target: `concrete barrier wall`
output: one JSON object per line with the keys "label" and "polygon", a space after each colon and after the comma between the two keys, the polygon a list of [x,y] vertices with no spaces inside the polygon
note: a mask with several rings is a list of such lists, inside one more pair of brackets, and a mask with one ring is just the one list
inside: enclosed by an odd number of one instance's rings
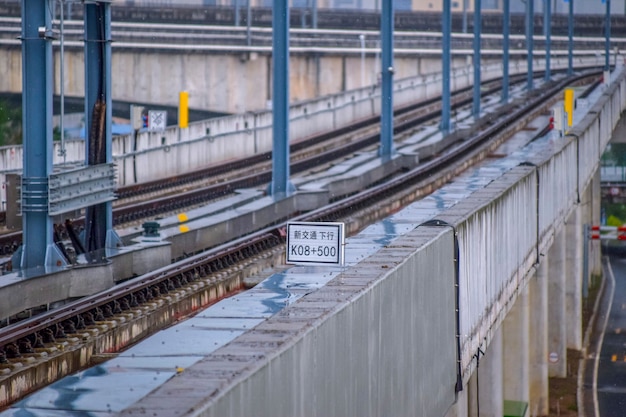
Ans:
{"label": "concrete barrier wall", "polygon": [[[206,364],[215,369],[228,365],[228,361],[246,361],[249,354],[253,354],[255,363],[244,378],[238,377],[236,384],[222,387],[211,400],[197,407],[193,415],[219,417],[255,415],[324,417],[329,416],[442,416],[455,399],[456,361],[454,294],[455,275],[453,234],[450,228],[421,227],[410,234],[393,242],[356,268],[351,268],[319,290],[307,295],[255,328],[247,340],[245,335],[216,351],[206,359]],[[252,340],[269,340],[264,346],[273,352],[260,355],[258,349],[248,348]],[[289,340],[280,344],[270,341]]]}
{"label": "concrete barrier wall", "polygon": [[623,86],[626,82],[626,74],[623,70],[602,96],[586,118],[564,137],[530,145],[534,149],[523,162],[529,163],[510,170],[498,180],[486,187],[484,191],[471,196],[440,217],[457,227],[461,253],[460,260],[461,328],[462,354],[461,359],[466,383],[475,366],[475,355],[480,347],[484,351],[491,338],[517,297],[518,292],[524,288],[540,253],[552,243],[555,231],[562,227],[579,200],[579,196],[592,181],[599,167],[600,158],[626,105],[622,100]]}
{"label": "concrete barrier wall", "polygon": [[[199,416],[272,415],[410,415],[443,416],[454,401],[453,387],[456,380],[456,343],[450,334],[454,332],[454,292],[449,290],[454,281],[454,264],[451,260],[453,237],[449,228],[431,228],[422,226],[343,273],[321,289],[306,296],[252,331],[258,335],[236,340],[215,352],[206,362],[230,360],[238,355],[262,334],[276,338],[280,332],[296,332],[281,348],[256,361],[256,366],[213,397],[195,412]],[[436,217],[454,226],[459,245],[459,302],[461,364],[463,382],[467,383],[476,366],[475,356],[480,348],[483,352],[533,274],[542,248],[551,243],[554,234],[576,206],[579,184],[586,184],[594,176],[600,153],[621,111],[612,95],[621,93],[623,86],[619,85],[605,95],[593,116],[600,122],[590,122],[578,142],[570,136],[532,143],[526,155],[518,156],[520,165],[507,170],[499,178]],[[587,147],[594,152],[581,158],[579,145]],[[306,317],[311,326],[299,324],[297,317]],[[601,123],[607,124],[607,129],[598,128]],[[624,73],[617,82],[624,83]]]}

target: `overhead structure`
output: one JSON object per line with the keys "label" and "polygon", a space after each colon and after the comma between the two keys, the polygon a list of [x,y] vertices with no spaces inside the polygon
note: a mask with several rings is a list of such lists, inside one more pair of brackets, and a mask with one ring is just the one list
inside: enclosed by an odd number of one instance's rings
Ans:
{"label": "overhead structure", "polygon": [[[85,99],[86,153],[86,166],[91,167],[105,165],[112,167],[112,134],[111,130],[112,110],[111,85],[111,23],[110,0],[105,1],[85,2],[84,7],[85,47]],[[106,257],[105,249],[115,248],[121,244],[113,228],[112,207],[111,199],[104,198],[105,201],[86,207],[85,220],[84,247],[88,253],[94,254],[99,250],[100,256],[92,257],[91,261],[97,261]]]}
{"label": "overhead structure", "polygon": [[23,238],[23,245],[14,258],[20,264],[13,266],[22,269],[29,269],[39,267],[60,267],[66,264],[65,258],[54,242],[53,220],[48,211],[49,200],[48,179],[53,170],[52,104],[53,85],[52,42],[54,38],[50,13],[54,0],[22,0],[22,64],[23,150],[24,154],[21,190],[21,203]]}
{"label": "overhead structure", "polygon": [[[120,242],[112,227],[112,209],[111,202],[114,198],[115,174],[112,158],[111,134],[110,41],[110,0],[85,2],[85,117],[87,129],[86,152],[86,164],[83,168],[53,170],[53,133],[52,115],[53,75],[52,41],[57,38],[52,27],[53,0],[22,0],[23,116],[23,141],[24,147],[21,206],[23,234],[23,244],[13,259],[13,266],[22,270],[42,269],[47,272],[53,267],[62,267],[68,264],[68,258],[62,245],[55,240],[54,219],[61,215],[85,208],[85,233],[83,242],[77,243],[77,254],[85,253],[90,262],[98,261],[106,256],[106,249],[119,246]],[[39,275],[35,271],[29,275]]]}
{"label": "overhead structure", "polygon": [[610,17],[611,7],[611,0],[605,0],[606,11],[605,14],[605,62],[604,71],[610,71],[610,48],[611,26],[611,21]]}
{"label": "overhead structure", "polygon": [[472,111],[474,118],[480,118],[480,101],[481,97],[480,93],[481,75],[481,30],[482,22],[481,13],[482,9],[481,0],[475,0],[474,5],[474,17],[473,62],[474,75],[473,80],[473,111]]}
{"label": "overhead structure", "polygon": [[573,38],[574,18],[573,20],[574,12],[574,0],[569,0],[568,19],[568,75],[573,75]]}
{"label": "overhead structure", "polygon": [[383,1],[381,17],[382,63],[381,75],[382,80],[381,127],[381,142],[379,150],[380,157],[388,157],[394,153],[393,136],[393,77],[394,73],[393,60],[393,44],[394,16],[393,1]]}
{"label": "overhead structure", "polygon": [[[451,0],[444,0],[443,3],[442,30],[442,107],[441,130],[444,134],[448,134],[450,130],[451,104],[450,98],[451,94],[451,83],[450,79],[451,71]],[[465,15],[465,8],[464,10],[464,17]]]}
{"label": "overhead structure", "polygon": [[270,194],[277,197],[287,196],[294,191],[294,187],[290,182],[290,168],[289,163],[290,159],[289,140],[289,6],[287,0],[276,0],[273,4],[273,79],[272,109],[273,115],[273,143],[272,164],[273,168],[272,179],[269,190]]}
{"label": "overhead structure", "polygon": [[534,23],[533,19],[534,15],[534,0],[527,0],[526,3],[526,30],[527,52],[527,87],[528,91],[533,90],[533,59],[534,41],[533,37],[534,33]]}
{"label": "overhead structure", "polygon": [[551,17],[552,13],[551,8],[551,0],[544,0],[544,24],[545,50],[545,81],[550,81],[551,77]]}
{"label": "overhead structure", "polygon": [[509,79],[510,46],[510,0],[503,0],[503,75],[502,98],[502,102],[504,103],[508,102],[509,96],[509,88],[510,84]]}

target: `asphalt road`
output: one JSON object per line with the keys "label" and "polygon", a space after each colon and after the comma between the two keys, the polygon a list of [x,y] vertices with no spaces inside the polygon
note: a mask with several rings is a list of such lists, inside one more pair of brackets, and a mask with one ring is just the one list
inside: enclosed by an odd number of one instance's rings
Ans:
{"label": "asphalt road", "polygon": [[[590,353],[587,365],[587,378],[592,377],[592,385],[595,389],[595,394],[593,398],[593,405],[587,402],[585,415],[600,417],[626,417],[626,257],[611,256],[604,265],[605,289],[599,310],[594,335],[591,341]],[[594,353],[600,351],[599,356]]]}

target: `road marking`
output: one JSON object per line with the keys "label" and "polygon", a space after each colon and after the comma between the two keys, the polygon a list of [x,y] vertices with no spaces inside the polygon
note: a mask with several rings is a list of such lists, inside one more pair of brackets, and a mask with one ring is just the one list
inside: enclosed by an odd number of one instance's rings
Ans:
{"label": "road marking", "polygon": [[595,360],[593,376],[593,391],[594,409],[595,417],[600,417],[597,389],[597,385],[599,362],[600,355],[604,337],[606,330],[614,297],[615,289],[615,280],[610,261],[607,264],[609,282],[611,283],[609,302],[607,313],[604,318],[604,322],[602,326],[600,336],[596,348],[596,352],[597,352]]}

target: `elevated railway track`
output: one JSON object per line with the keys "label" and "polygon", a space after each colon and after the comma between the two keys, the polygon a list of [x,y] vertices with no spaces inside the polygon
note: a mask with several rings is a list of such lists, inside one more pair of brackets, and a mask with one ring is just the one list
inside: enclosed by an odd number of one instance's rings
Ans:
{"label": "elevated railway track", "polygon": [[[284,219],[277,219],[276,223],[237,240],[198,254],[142,276],[127,281],[105,292],[75,301],[58,308],[0,329],[0,361],[5,374],[0,380],[0,384],[9,395],[1,405],[8,405],[23,395],[52,381],[48,378],[27,378],[27,373],[48,369],[52,379],[77,370],[104,355],[112,353],[129,345],[153,331],[194,312],[233,291],[243,290],[243,276],[281,264],[284,238]],[[566,86],[583,84],[595,87],[598,80],[598,72],[588,72],[544,86],[540,92],[521,98],[478,120],[471,132],[461,131],[446,137],[429,148],[429,152],[418,165],[357,193],[341,198],[322,208],[296,216],[291,220],[312,221],[345,221],[348,234],[354,234],[368,224],[398,210],[402,206],[428,194],[474,164],[486,159],[509,137],[546,111]],[[549,129],[549,117],[537,132],[538,136]],[[32,386],[25,387],[16,381],[33,380]]]}
{"label": "elevated railway track", "polygon": [[[156,218],[170,215],[232,195],[237,189],[262,187],[271,181],[271,152],[265,152],[254,156],[159,180],[119,188],[116,193],[118,198],[113,211],[114,223],[116,227],[124,228]],[[379,140],[379,117],[371,117],[357,122],[338,130],[314,136],[291,144],[291,173],[303,174],[310,170],[319,170],[323,165],[327,167],[357,152],[376,145]],[[394,132],[399,143],[422,124],[437,121],[441,111],[441,103],[436,98],[395,109]],[[21,245],[21,231],[5,231],[0,236],[0,256],[9,256]],[[70,235],[82,231],[82,219],[69,219],[70,223],[58,224],[57,231],[60,239],[67,241]],[[472,102],[472,88],[467,88],[455,93],[452,100],[453,108],[458,111]],[[483,98],[500,92],[501,81],[483,82]],[[512,77],[512,85],[525,83],[525,76]],[[184,248],[184,253],[194,253],[208,248]],[[420,152],[420,160],[427,160],[430,156],[425,152]],[[0,220],[6,219],[6,212],[0,212]],[[136,234],[125,238],[128,243]],[[77,230],[66,230],[66,224]]]}
{"label": "elevated railway track", "polygon": [[[239,17],[239,26],[247,26],[247,8],[242,6],[237,13],[234,7],[214,6],[201,7],[182,4],[176,7],[164,7],[139,5],[112,4],[112,21],[123,22],[134,22],[236,26],[236,17]],[[322,29],[375,30],[380,30],[380,14],[370,10],[321,9],[317,11],[317,27]],[[440,32],[442,27],[440,13],[432,12],[396,10],[394,26],[396,30]],[[575,20],[575,36],[603,37],[604,17],[596,15],[576,15]],[[291,7],[290,12],[290,24],[291,28],[306,27],[313,27],[313,16],[310,8]],[[252,27],[272,27],[272,8],[252,7],[250,21]],[[482,23],[484,33],[502,34],[502,15],[497,12],[484,12]],[[20,2],[13,0],[0,0],[0,16],[20,17],[21,12]],[[568,36],[568,17],[564,15],[553,15],[552,34],[556,36]],[[612,33],[616,36],[621,37],[626,36],[626,16],[611,16]],[[524,33],[525,19],[524,14],[511,14],[511,33]],[[66,13],[67,18],[82,20],[82,4],[72,3]],[[463,19],[462,13],[452,13],[452,31],[462,33]],[[543,16],[536,12],[534,22],[535,34],[539,35],[543,33]],[[468,21],[468,31],[473,31],[471,17]]]}

